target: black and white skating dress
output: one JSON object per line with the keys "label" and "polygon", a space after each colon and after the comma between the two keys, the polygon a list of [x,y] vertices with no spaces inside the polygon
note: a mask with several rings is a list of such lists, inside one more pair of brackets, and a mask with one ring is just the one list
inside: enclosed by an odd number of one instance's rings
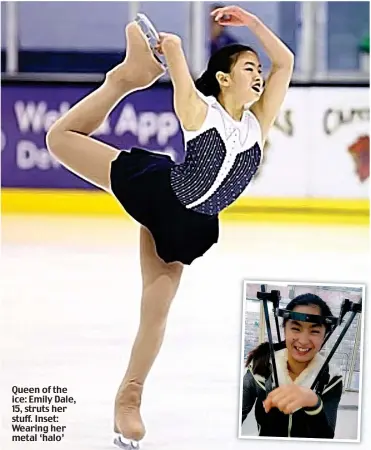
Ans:
{"label": "black and white skating dress", "polygon": [[197,132],[183,130],[186,152],[185,161],[176,165],[169,156],[150,152],[139,148],[133,148],[129,151],[122,151],[111,167],[111,185],[112,191],[126,211],[137,221],[149,229],[154,238],[158,255],[166,262],[180,261],[185,264],[191,264],[194,259],[203,255],[219,238],[219,212],[234,202],[244,191],[259,167],[262,156],[261,133],[260,125],[255,117],[249,110],[245,111],[241,121],[235,121],[224,109],[214,97],[205,97],[200,92],[200,96],[208,105],[207,116],[201,128]]}

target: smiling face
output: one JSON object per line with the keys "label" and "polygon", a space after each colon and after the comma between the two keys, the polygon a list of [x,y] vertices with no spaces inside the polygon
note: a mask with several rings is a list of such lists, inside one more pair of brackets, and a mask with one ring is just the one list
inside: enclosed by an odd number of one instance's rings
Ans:
{"label": "smiling face", "polygon": [[[319,352],[324,341],[326,330],[325,326],[307,322],[288,320],[285,326],[285,338],[288,351],[293,360],[302,363],[308,362],[313,359],[315,355]],[[309,306],[296,306],[293,311],[306,314],[321,315],[321,309],[317,306],[307,305]]]}
{"label": "smiling face", "polygon": [[229,74],[223,74],[220,72],[216,75],[221,86],[221,89],[227,91],[244,104],[257,101],[260,97],[263,91],[263,80],[260,62],[256,54],[250,51],[244,51],[238,55],[237,59],[233,65]]}

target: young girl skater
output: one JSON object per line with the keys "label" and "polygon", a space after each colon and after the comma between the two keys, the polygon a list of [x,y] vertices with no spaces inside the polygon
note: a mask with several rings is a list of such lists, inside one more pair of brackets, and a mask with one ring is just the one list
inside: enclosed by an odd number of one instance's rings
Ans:
{"label": "young girl skater", "polygon": [[248,26],[260,40],[272,62],[272,67],[263,92],[263,83],[258,56],[249,46],[235,45],[223,48],[212,56],[202,77],[195,84],[190,74],[179,37],[164,33],[160,35],[156,50],[164,55],[174,89],[174,108],[182,128],[186,150],[185,162],[177,165],[168,157],[137,148],[126,151],[120,151],[90,137],[116,105],[128,94],[152,85],[164,72],[140,28],[134,21],[126,27],[127,51],[125,60],[106,75],[104,83],[95,91],[78,103],[52,126],[47,136],[47,148],[58,160],[73,172],[115,196],[128,213],[140,224],[140,258],[143,283],[140,325],[133,347],[128,367],[117,394],[115,404],[115,431],[131,441],[140,441],[146,433],[140,412],[143,385],[161,347],[170,306],[178,288],[183,268],[205,253],[218,241],[219,229],[218,214],[237,199],[250,182],[260,164],[264,142],[285,97],[293,71],[294,58],[291,52],[258,18],[236,6],[213,10],[212,15],[219,24],[231,26]]}
{"label": "young girl skater", "polygon": [[[279,383],[279,387],[267,393],[266,389],[271,383],[270,355],[268,343],[263,343],[250,353],[246,363],[247,371],[244,377],[243,388],[242,423],[255,405],[255,414],[260,436],[334,439],[338,406],[341,398],[343,386],[342,377],[334,367],[328,365],[321,379],[318,394],[312,390],[311,386],[323,365],[324,359],[319,353],[327,333],[331,326],[284,319],[283,326],[286,340],[280,344],[275,344],[275,358]],[[286,310],[300,313],[325,316],[332,316],[330,309],[326,303],[319,297],[313,294],[304,294],[295,298],[287,305]]]}

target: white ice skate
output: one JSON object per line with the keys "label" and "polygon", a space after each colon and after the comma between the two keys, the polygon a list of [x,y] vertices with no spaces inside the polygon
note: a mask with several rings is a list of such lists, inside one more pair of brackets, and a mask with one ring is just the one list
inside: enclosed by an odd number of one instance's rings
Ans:
{"label": "white ice skate", "polygon": [[121,434],[116,434],[114,440],[114,444],[118,447],[125,450],[136,450],[140,449],[139,442],[124,438]]}
{"label": "white ice skate", "polygon": [[164,56],[159,53],[155,48],[155,47],[159,40],[159,35],[157,31],[154,26],[148,18],[147,16],[142,13],[138,13],[135,20],[140,27],[147,39],[154,56],[166,71],[167,69],[167,65]]}

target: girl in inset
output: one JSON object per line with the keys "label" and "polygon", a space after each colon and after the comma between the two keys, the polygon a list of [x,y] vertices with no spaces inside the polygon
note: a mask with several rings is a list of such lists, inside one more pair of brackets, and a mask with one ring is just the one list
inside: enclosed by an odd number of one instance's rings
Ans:
{"label": "girl in inset", "polygon": [[94,139],[90,136],[101,124],[116,105],[127,95],[150,86],[164,73],[163,66],[159,63],[139,26],[134,21],[126,27],[127,49],[125,60],[106,75],[104,82],[99,88],[78,103],[53,125],[47,136],[47,148],[59,161],[76,174],[115,196],[124,208],[140,225],[140,258],[143,283],[140,324],[127,370],[117,394],[115,405],[115,430],[127,438],[137,441],[143,438],[145,429],[140,413],[143,386],[162,344],[169,310],[179,285],[184,265],[189,265],[207,252],[219,237],[219,213],[231,204],[244,192],[260,165],[264,143],[285,97],[293,71],[294,57],[291,51],[255,16],[234,5],[213,11],[212,15],[219,24],[231,26],[248,26],[260,40],[272,62],[271,71],[264,88],[260,63],[257,53],[248,46],[234,45],[222,48],[209,59],[207,70],[195,83],[190,74],[180,38],[176,35],[161,33],[155,50],[164,55],[174,89],[174,109],[182,128],[186,153],[184,163],[176,164],[167,156],[137,148],[121,151]]}
{"label": "girl in inset", "polygon": [[[285,318],[283,324],[285,339],[281,344],[274,344],[279,387],[273,390],[267,396],[267,386],[272,385],[269,344],[264,342],[249,354],[246,364],[247,370],[243,381],[242,424],[255,404],[255,416],[260,436],[334,439],[338,407],[341,399],[343,387],[342,376],[334,366],[328,365],[320,380],[319,394],[317,394],[310,388],[326,359],[319,354],[327,333],[330,331],[331,325],[323,325],[293,320]],[[333,316],[329,307],[321,298],[313,294],[304,294],[295,298],[287,305],[286,310],[306,314],[319,315],[329,317]]]}

